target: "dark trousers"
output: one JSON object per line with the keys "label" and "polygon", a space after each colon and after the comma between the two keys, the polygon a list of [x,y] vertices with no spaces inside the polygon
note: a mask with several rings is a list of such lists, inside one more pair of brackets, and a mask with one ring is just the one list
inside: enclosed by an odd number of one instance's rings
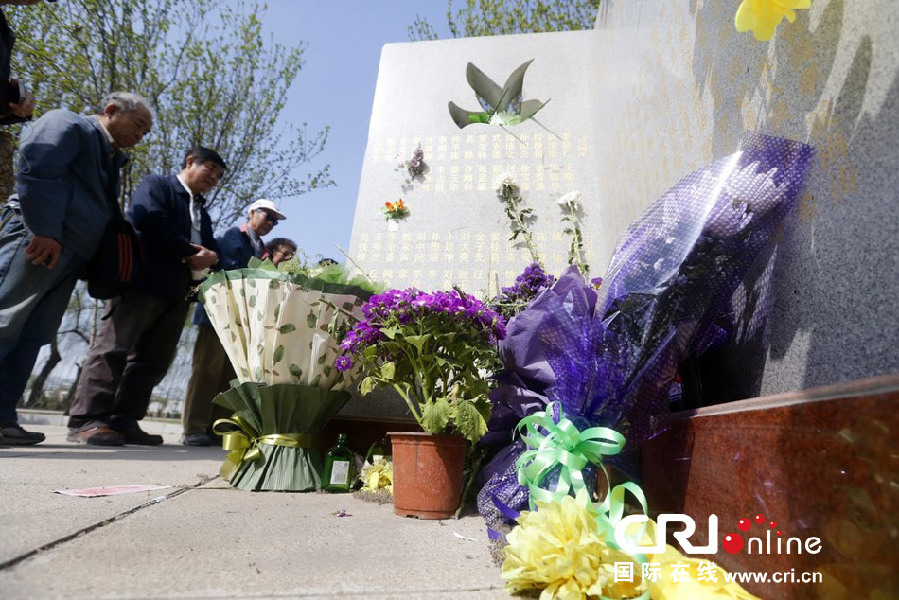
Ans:
{"label": "dark trousers", "polygon": [[193,357],[192,373],[187,387],[182,421],[184,434],[191,434],[211,431],[211,426],[214,419],[230,416],[229,412],[223,407],[214,404],[213,400],[219,394],[229,389],[231,380],[236,379],[236,374],[216,332],[209,327],[199,326]]}
{"label": "dark trousers", "polygon": [[177,346],[190,304],[183,298],[170,298],[130,290],[122,296],[110,301],[95,340],[83,365],[70,411],[69,427],[78,427],[93,419],[109,423],[118,420],[140,420],[146,415],[153,389],[164,377],[177,351]]}

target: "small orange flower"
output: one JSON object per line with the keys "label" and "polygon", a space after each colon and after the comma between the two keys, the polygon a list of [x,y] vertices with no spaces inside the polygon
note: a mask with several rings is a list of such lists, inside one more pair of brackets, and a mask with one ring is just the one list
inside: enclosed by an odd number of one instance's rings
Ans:
{"label": "small orange flower", "polygon": [[401,220],[407,217],[409,213],[409,209],[401,198],[395,202],[385,202],[384,206],[381,210],[387,220]]}

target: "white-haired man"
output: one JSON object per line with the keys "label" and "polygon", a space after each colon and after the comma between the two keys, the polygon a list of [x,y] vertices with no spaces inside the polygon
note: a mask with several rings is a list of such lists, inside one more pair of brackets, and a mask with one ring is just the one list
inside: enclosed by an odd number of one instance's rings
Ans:
{"label": "white-haired man", "polygon": [[86,262],[96,251],[110,217],[110,203],[118,198],[119,169],[129,160],[120,150],[136,145],[152,128],[153,114],[147,102],[136,94],[115,91],[101,101],[98,116],[85,116],[62,110],[49,111],[23,133],[17,166],[16,191],[0,214],[0,434],[5,444],[28,445],[43,442],[44,434],[27,432],[18,424],[16,405],[23,392],[41,346],[50,342],[60,324],[74,286]]}

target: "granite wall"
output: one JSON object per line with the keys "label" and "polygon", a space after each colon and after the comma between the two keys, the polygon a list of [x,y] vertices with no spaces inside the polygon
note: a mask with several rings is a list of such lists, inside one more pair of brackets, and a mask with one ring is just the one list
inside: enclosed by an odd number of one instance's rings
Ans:
{"label": "granite wall", "polygon": [[796,215],[776,249],[770,270],[761,269],[735,300],[737,308],[769,308],[771,317],[766,328],[743,315],[736,343],[707,362],[704,371],[721,374],[707,384],[707,394],[715,401],[787,392],[899,371],[899,311],[895,298],[899,285],[899,145],[899,41],[892,26],[899,21],[899,4],[888,0],[818,0],[792,24],[783,23],[771,42],[760,42],[733,27],[734,6],[721,2],[659,3],[633,0],[604,1],[597,22],[593,61],[608,68],[594,70],[590,96],[604,104],[603,114],[593,121],[601,206],[605,209],[598,253],[606,257],[620,228],[686,173],[735,150],[744,131],[754,131],[804,141],[816,147],[816,161]]}

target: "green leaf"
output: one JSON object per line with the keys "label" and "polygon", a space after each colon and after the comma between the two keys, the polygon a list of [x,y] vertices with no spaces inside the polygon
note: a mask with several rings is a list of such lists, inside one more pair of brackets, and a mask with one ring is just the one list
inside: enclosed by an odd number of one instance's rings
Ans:
{"label": "green leaf", "polygon": [[396,364],[393,362],[386,362],[381,365],[380,370],[380,378],[387,381],[390,381],[394,379],[396,375]]}
{"label": "green leaf", "polygon": [[279,327],[278,330],[280,334],[287,334],[292,332],[296,330],[296,326],[288,323]]}
{"label": "green leaf", "polygon": [[473,443],[478,442],[486,432],[486,421],[474,402],[466,399],[457,399],[453,404],[453,421],[456,428],[464,436]]}
{"label": "green leaf", "polygon": [[273,354],[273,362],[276,363],[280,362],[284,356],[284,349],[285,351],[284,345],[278,345]]}
{"label": "green leaf", "polygon": [[391,340],[395,338],[400,332],[400,328],[396,326],[392,326],[388,327],[381,328],[381,333],[386,337]]}
{"label": "green leaf", "polygon": [[307,323],[309,328],[315,328],[317,323],[317,318],[314,312],[310,311],[309,315],[307,317]]}
{"label": "green leaf", "polygon": [[325,363],[327,356],[328,355],[321,355],[317,360],[317,364],[321,364],[320,365]]}
{"label": "green leaf", "polygon": [[432,335],[428,334],[418,335],[405,336],[404,340],[413,345],[417,349],[420,356],[424,354],[424,348],[428,341],[432,339]]}
{"label": "green leaf", "polygon": [[255,371],[255,377],[256,381],[261,382],[263,379],[263,372],[261,368],[262,367],[257,367]]}
{"label": "green leaf", "polygon": [[256,295],[251,295],[248,301],[248,305],[252,308],[256,308]]}
{"label": "green leaf", "polygon": [[439,397],[434,402],[426,404],[422,407],[420,424],[425,431],[432,433],[439,434],[444,432],[449,422],[451,408],[449,403],[445,397]]}
{"label": "green leaf", "polygon": [[364,396],[370,393],[378,385],[373,377],[366,377],[361,381],[359,388],[360,394]]}
{"label": "green leaf", "polygon": [[291,363],[289,367],[289,372],[293,377],[302,378],[303,373],[302,369],[298,365]]}
{"label": "green leaf", "polygon": [[279,317],[281,309],[281,304],[277,304],[273,312],[273,318],[276,322],[277,321]]}

